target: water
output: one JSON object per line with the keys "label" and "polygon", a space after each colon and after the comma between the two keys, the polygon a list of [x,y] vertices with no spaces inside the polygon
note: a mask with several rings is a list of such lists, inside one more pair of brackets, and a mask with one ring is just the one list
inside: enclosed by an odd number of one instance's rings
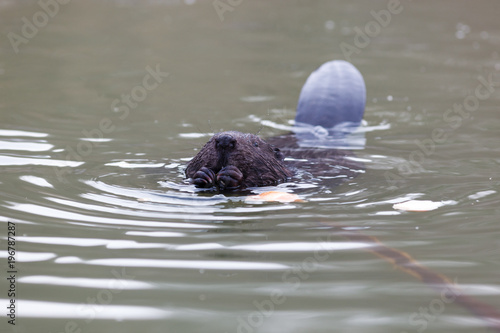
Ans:
{"label": "water", "polygon": [[[211,1],[74,1],[51,8],[46,22],[36,1],[1,3],[0,117],[0,218],[2,222],[2,332],[487,332],[486,321],[375,254],[369,238],[353,239],[353,235],[369,236],[398,251],[403,251],[427,268],[458,283],[463,293],[500,310],[499,259],[499,147],[498,85],[488,87],[482,80],[500,82],[498,1],[403,2],[394,8],[384,1],[236,2],[220,17]],[[299,194],[306,202],[257,204],[245,201],[246,196],[199,193],[183,181],[183,167],[212,133],[222,129],[253,132],[265,137],[287,133],[300,90],[309,73],[330,59],[349,59],[365,76],[368,93],[365,122],[361,128],[367,145],[353,153],[365,164],[365,173],[336,187],[325,186],[326,182],[300,179],[279,188]],[[429,212],[395,211],[392,204],[407,199],[431,200],[444,206]],[[9,273],[7,254],[8,227],[15,228],[15,273]],[[8,324],[7,306],[12,298],[16,301],[15,325]],[[5,277],[15,274],[15,297],[8,296],[10,285]],[[8,38],[11,31],[25,39],[14,44]],[[22,26],[37,19],[37,33]]]}

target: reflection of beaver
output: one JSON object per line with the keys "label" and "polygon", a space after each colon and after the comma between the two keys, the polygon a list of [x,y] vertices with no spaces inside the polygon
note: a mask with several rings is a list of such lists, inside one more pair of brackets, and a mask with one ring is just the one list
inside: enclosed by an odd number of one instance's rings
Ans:
{"label": "reflection of beaver", "polygon": [[[317,176],[335,177],[342,171],[358,169],[359,165],[348,158],[349,152],[334,149],[329,142],[339,137],[338,124],[351,124],[351,129],[360,124],[364,111],[366,92],[362,76],[354,66],[344,61],[331,61],[323,65],[310,76],[302,89],[297,109],[296,122],[297,134],[288,135],[272,138],[266,142],[255,135],[232,131],[219,133],[213,136],[194,158],[187,164],[186,175],[196,187],[208,188],[215,187],[221,190],[231,190],[257,186],[274,185],[288,180],[293,174],[292,169],[303,168]],[[284,156],[291,157],[293,162],[284,163]],[[306,161],[312,159],[312,164]]]}

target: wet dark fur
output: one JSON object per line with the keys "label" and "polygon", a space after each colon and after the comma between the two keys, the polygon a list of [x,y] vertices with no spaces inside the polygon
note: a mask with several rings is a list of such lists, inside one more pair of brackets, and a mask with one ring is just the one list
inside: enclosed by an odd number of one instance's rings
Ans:
{"label": "wet dark fur", "polygon": [[289,159],[284,163],[289,169],[307,173],[314,179],[321,179],[322,184],[329,187],[337,186],[344,181],[355,177],[364,172],[365,168],[364,164],[357,159],[354,153],[348,150],[331,148],[303,147],[299,145],[297,138],[294,134],[287,134],[279,136],[273,137],[266,140],[269,144],[279,147],[283,155]]}
{"label": "wet dark fur", "polygon": [[284,156],[278,148],[268,143],[257,136],[252,134],[232,131],[218,133],[212,137],[189,163],[186,169],[186,176],[198,187],[207,188],[216,187],[221,190],[231,190],[249,187],[274,185],[288,180],[294,173],[284,165]]}
{"label": "wet dark fur", "polygon": [[[219,133],[213,136],[189,163],[186,169],[186,176],[191,179],[191,183],[201,188],[216,188],[220,190],[232,190],[250,187],[274,185],[289,180],[297,170],[310,174],[315,179],[321,179],[325,186],[335,186],[348,179],[356,177],[360,173],[364,173],[364,165],[356,159],[352,151],[309,147],[303,148],[299,146],[295,135],[289,134],[270,138],[265,141],[253,134],[230,131]],[[284,161],[285,156],[290,159]]]}

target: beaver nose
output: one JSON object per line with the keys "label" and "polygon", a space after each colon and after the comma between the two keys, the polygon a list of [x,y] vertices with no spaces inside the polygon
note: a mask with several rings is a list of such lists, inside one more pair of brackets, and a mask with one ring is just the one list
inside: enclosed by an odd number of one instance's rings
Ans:
{"label": "beaver nose", "polygon": [[234,137],[229,134],[223,134],[216,139],[216,146],[218,149],[229,150],[234,148],[236,144],[236,139],[235,141]]}

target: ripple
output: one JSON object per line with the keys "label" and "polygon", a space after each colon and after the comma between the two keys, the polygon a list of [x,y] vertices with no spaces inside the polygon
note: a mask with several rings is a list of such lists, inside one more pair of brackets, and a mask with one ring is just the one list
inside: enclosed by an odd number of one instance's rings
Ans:
{"label": "ripple", "polygon": [[71,161],[67,160],[59,160],[47,158],[20,157],[10,156],[4,155],[0,155],[0,165],[7,166],[32,165],[48,166],[61,167],[76,167],[81,166],[84,162]]}
{"label": "ripple", "polygon": [[55,260],[56,263],[71,264],[82,264],[104,266],[135,267],[162,268],[192,269],[223,270],[266,270],[264,271],[283,270],[289,268],[286,264],[262,262],[228,261],[212,260],[167,260],[153,259],[119,258],[110,258],[89,260],[85,260],[75,257],[62,257]]}
{"label": "ripple", "polygon": [[77,246],[82,247],[105,246],[110,249],[124,249],[128,248],[132,249],[149,248],[165,248],[165,244],[156,243],[140,243],[135,241],[129,240],[120,240],[100,239],[84,238],[62,237],[26,237],[22,236],[17,239],[24,242],[43,244],[64,245]]}
{"label": "ripple", "polygon": [[[56,257],[58,256],[54,253],[48,252],[32,252],[20,251],[16,251],[16,261],[21,262],[34,262],[47,261]],[[0,252],[0,257],[7,258],[9,253],[5,252]]]}
{"label": "ripple", "polygon": [[313,242],[309,243],[303,242],[286,242],[284,243],[274,242],[272,243],[264,243],[250,244],[231,246],[226,246],[216,243],[208,243],[190,244],[175,246],[174,249],[180,251],[224,249],[231,250],[240,250],[256,252],[271,252],[275,253],[282,252],[305,252],[316,253],[319,251],[335,251],[367,248],[373,246],[373,244],[354,242]]}
{"label": "ripple", "polygon": [[154,164],[148,163],[130,163],[126,161],[120,161],[118,162],[113,162],[105,164],[107,166],[116,166],[122,168],[131,168],[129,169],[136,168],[156,168],[163,167],[165,163],[158,163]]}
{"label": "ripple", "polygon": [[37,186],[53,188],[55,187],[47,181],[43,178],[35,176],[31,176],[28,175],[24,176],[18,177],[22,180],[29,183],[33,184]]}
{"label": "ripple", "polygon": [[[88,222],[112,225],[152,227],[173,228],[192,228],[201,229],[216,228],[216,226],[204,224],[173,222],[159,222],[143,220],[124,219],[104,217],[95,216],[71,212],[67,211],[43,206],[34,204],[27,204],[11,202],[6,202],[11,205],[11,209],[27,213],[58,219]],[[167,215],[158,213],[148,217],[175,218],[177,219],[208,220],[220,220],[216,217],[212,216],[211,218],[202,214],[196,215],[179,215],[171,214]],[[143,217],[147,217],[146,213]]]}
{"label": "ripple", "polygon": [[163,238],[168,237],[182,237],[187,235],[185,233],[175,232],[165,232],[153,231],[149,232],[135,231],[127,231],[126,233],[127,235],[136,236],[155,237],[159,237]]}
{"label": "ripple", "polygon": [[15,136],[20,137],[46,137],[49,135],[45,133],[44,133],[15,130],[10,130],[0,129],[0,136],[4,136],[13,137]]}
{"label": "ripple", "polygon": [[307,251],[311,252],[324,251],[333,251],[357,249],[367,248],[373,246],[372,244],[357,242],[317,242],[313,243],[295,242],[289,243],[268,243],[262,244],[240,245],[232,247],[234,249],[239,249],[256,251],[271,252],[300,252]]}
{"label": "ripple", "polygon": [[[75,318],[88,319],[88,313],[82,310],[82,303],[73,303],[53,302],[19,299],[20,306],[18,313],[19,317],[24,318]],[[99,304],[99,311],[94,311],[94,319],[105,319],[121,321],[126,320],[138,320],[166,318],[170,316],[171,312],[151,307],[141,306],[115,305],[107,305]],[[10,300],[2,299],[2,303],[5,304]]]}
{"label": "ripple", "polygon": [[468,196],[468,198],[472,200],[476,200],[487,196],[493,194],[498,193],[494,190],[487,190],[485,191],[480,191],[474,194]]}
{"label": "ripple", "polygon": [[257,95],[255,96],[249,96],[241,97],[240,100],[244,102],[252,103],[259,102],[264,102],[273,100],[276,97],[272,96]]}
{"label": "ripple", "polygon": [[43,151],[47,151],[54,147],[53,145],[47,143],[39,142],[15,142],[0,140],[0,149],[3,150],[29,151],[34,152]]}
{"label": "ripple", "polygon": [[79,288],[103,288],[103,286],[110,286],[110,289],[142,290],[155,288],[152,284],[140,281],[120,279],[101,279],[93,278],[71,277],[50,276],[44,275],[34,275],[30,276],[24,276],[19,278],[18,281],[23,283],[62,286],[69,286]]}

